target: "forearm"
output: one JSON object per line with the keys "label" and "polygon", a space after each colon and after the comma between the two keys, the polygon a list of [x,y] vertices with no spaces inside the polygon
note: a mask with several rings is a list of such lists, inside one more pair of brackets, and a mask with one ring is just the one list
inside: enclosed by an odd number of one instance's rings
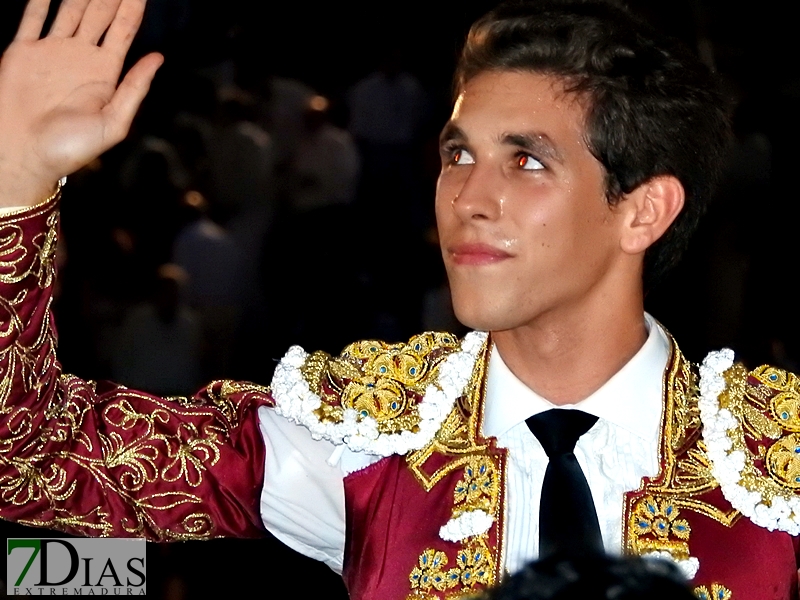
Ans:
{"label": "forearm", "polygon": [[265,389],[247,384],[216,382],[191,399],[163,399],[108,383],[92,383],[62,373],[55,352],[57,338],[50,308],[58,223],[54,200],[0,219],[0,491],[0,516],[27,524],[50,527],[82,535],[139,536],[160,541],[225,536],[254,537],[263,533],[258,507],[264,472],[264,445],[258,429],[255,407],[272,402]]}

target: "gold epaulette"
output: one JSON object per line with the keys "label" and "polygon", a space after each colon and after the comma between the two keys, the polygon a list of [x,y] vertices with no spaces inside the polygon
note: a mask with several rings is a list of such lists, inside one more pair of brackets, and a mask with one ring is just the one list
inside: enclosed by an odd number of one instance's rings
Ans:
{"label": "gold epaulette", "polygon": [[750,371],[738,362],[734,364],[732,351],[724,350],[709,355],[701,367],[701,397],[699,403],[703,425],[703,436],[707,446],[713,474],[730,504],[759,526],[785,531],[793,535],[800,535],[800,380],[796,375],[774,367],[764,365]]}
{"label": "gold epaulette", "polygon": [[485,333],[472,332],[460,341],[452,334],[427,332],[414,337],[404,344],[389,344],[378,341],[362,341],[349,345],[337,358],[320,351],[309,355],[299,347],[292,347],[277,367],[271,387],[278,413],[308,428],[315,438],[325,439],[355,451],[381,456],[406,453],[420,448],[431,441],[469,382],[476,359],[486,339]]}

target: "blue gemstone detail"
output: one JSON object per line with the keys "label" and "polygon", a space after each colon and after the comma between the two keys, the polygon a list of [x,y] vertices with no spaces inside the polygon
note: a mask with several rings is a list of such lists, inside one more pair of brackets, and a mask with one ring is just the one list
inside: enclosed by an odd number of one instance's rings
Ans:
{"label": "blue gemstone detail", "polygon": [[655,514],[656,512],[656,507],[650,504],[647,504],[647,508],[648,510],[651,514]]}
{"label": "blue gemstone detail", "polygon": [[781,413],[781,417],[784,421],[785,420],[789,418],[789,416],[788,412],[785,411]]}
{"label": "blue gemstone detail", "polygon": [[387,370],[385,366],[381,366],[379,370],[380,373],[386,373]]}
{"label": "blue gemstone detail", "polygon": [[373,346],[374,347],[370,347],[370,352],[374,352],[373,353],[377,351],[377,348]]}
{"label": "blue gemstone detail", "polygon": [[666,515],[669,516],[671,515],[673,511],[673,507],[671,505],[666,508]]}
{"label": "blue gemstone detail", "polygon": [[774,373],[770,375],[769,378],[772,381],[776,381],[778,378],[777,374],[774,374]]}
{"label": "blue gemstone detail", "polygon": [[649,523],[643,520],[639,522],[639,526],[644,529],[645,527],[646,529],[649,525]]}
{"label": "blue gemstone detail", "polygon": [[415,367],[413,367],[409,369],[409,373],[412,375],[415,375],[417,371]]}
{"label": "blue gemstone detail", "polygon": [[719,600],[724,600],[724,592],[725,591],[721,590],[718,592],[718,596]]}
{"label": "blue gemstone detail", "polygon": [[676,530],[681,531],[683,531],[687,528],[683,525],[677,525],[675,526],[674,526]]}
{"label": "blue gemstone detail", "polygon": [[664,523],[659,523],[658,525],[659,529],[663,530],[666,527]]}
{"label": "blue gemstone detail", "polygon": [[421,346],[418,342],[414,347],[415,350],[418,351],[421,349]]}
{"label": "blue gemstone detail", "polygon": [[427,555],[423,555],[421,558],[423,564],[427,564],[428,560]]}
{"label": "blue gemstone detail", "polygon": [[374,388],[375,386],[374,384],[370,383],[366,384],[366,387],[369,388]]}
{"label": "blue gemstone detail", "polygon": [[795,480],[796,482],[800,483],[800,477],[796,477]]}
{"label": "blue gemstone detail", "polygon": [[464,575],[464,579],[468,579],[470,578],[470,574],[469,572],[465,572]]}
{"label": "blue gemstone detail", "polygon": [[366,417],[370,415],[369,414],[368,411],[364,410],[362,410],[360,414],[361,414],[362,417]]}
{"label": "blue gemstone detail", "polygon": [[794,452],[800,454],[800,446],[796,446],[794,451],[796,451]]}
{"label": "blue gemstone detail", "polygon": [[396,410],[398,406],[397,403],[398,402],[392,402],[391,407],[394,410]]}

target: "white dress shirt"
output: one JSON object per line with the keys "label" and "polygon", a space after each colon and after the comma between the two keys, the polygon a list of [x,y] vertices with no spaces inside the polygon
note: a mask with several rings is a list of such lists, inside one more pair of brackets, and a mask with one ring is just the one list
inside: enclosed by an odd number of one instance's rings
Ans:
{"label": "white dress shirt", "polygon": [[[576,443],[575,454],[591,489],[606,552],[620,554],[622,547],[623,494],[639,488],[643,476],[656,476],[659,470],[658,457],[659,435],[663,404],[663,374],[670,355],[670,343],[666,335],[650,316],[646,315],[649,337],[636,355],[602,387],[578,404],[558,406],[563,409],[578,409],[598,417],[598,422]],[[513,573],[538,556],[539,536],[538,518],[541,490],[548,459],[540,443],[530,432],[525,422],[528,417],[556,407],[523,384],[508,368],[494,348],[489,363],[483,433],[497,438],[499,446],[508,448],[506,492],[507,497],[506,544],[506,569]]]}
{"label": "white dress shirt", "polygon": [[[641,478],[658,474],[659,432],[663,406],[663,377],[670,353],[670,343],[666,334],[649,315],[645,315],[649,335],[644,345],[630,361],[602,387],[580,403],[559,408],[576,408],[599,417],[597,423],[576,443],[575,454],[585,474],[594,499],[605,547],[608,552],[618,554],[622,547],[623,493],[640,488]],[[298,552],[324,562],[336,572],[342,572],[345,541],[345,513],[343,479],[347,473],[379,459],[336,449],[329,441],[313,441],[307,429],[291,423],[268,408],[260,408],[259,416],[266,447],[265,480],[261,498],[261,515],[266,528],[276,537]],[[506,569],[512,573],[538,556],[538,516],[541,488],[548,459],[537,439],[530,433],[525,422],[527,417],[555,407],[522,383],[507,367],[497,351],[493,348],[489,364],[483,434],[497,437],[499,445],[508,448],[506,499]]]}

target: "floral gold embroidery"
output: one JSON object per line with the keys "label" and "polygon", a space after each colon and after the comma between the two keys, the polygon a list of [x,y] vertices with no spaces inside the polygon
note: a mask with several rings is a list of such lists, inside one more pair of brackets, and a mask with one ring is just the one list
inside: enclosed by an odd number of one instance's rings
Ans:
{"label": "floral gold embroidery", "polygon": [[414,337],[405,344],[387,344],[376,341],[365,341],[350,345],[335,360],[323,353],[308,354],[298,346],[291,347],[276,369],[271,388],[277,413],[307,428],[315,439],[326,439],[337,445],[346,445],[351,451],[383,456],[407,453],[424,447],[436,437],[469,382],[486,337],[486,333],[470,332],[460,342],[451,334],[427,333]]}
{"label": "floral gold embroidery", "polygon": [[732,592],[721,584],[713,583],[709,592],[708,586],[701,586],[695,587],[693,591],[699,600],[731,600],[732,596]]}
{"label": "floral gold embroidery", "polygon": [[499,483],[495,466],[490,457],[478,456],[470,459],[464,470],[464,477],[456,484],[454,494],[454,518],[467,511],[480,509],[490,514],[494,513],[499,495]]}
{"label": "floral gold embroidery", "polygon": [[638,554],[642,554],[653,551],[668,551],[675,559],[682,560],[689,557],[689,550],[688,543],[691,531],[689,524],[685,519],[679,518],[680,511],[670,499],[647,496],[636,503],[631,515],[629,527],[635,536],[634,549]]}
{"label": "floral gold embroidery", "polygon": [[452,588],[458,583],[459,577],[457,569],[451,569],[449,573],[443,570],[448,563],[448,559],[444,552],[431,549],[427,549],[419,556],[419,566],[414,568],[409,577],[412,589],[417,589],[425,591],[436,589],[441,591]]}
{"label": "floral gold embroidery", "polygon": [[58,217],[58,213],[52,213],[48,216],[47,223],[47,230],[40,244],[39,251],[39,262],[37,275],[39,287],[43,289],[52,285],[55,272],[54,264],[57,245],[57,237]]}
{"label": "floral gold embroidery", "polygon": [[721,508],[707,501],[703,496],[720,485],[714,475],[706,444],[701,437],[701,408],[696,367],[684,358],[674,340],[672,340],[672,357],[664,379],[665,405],[661,435],[662,442],[660,451],[661,469],[657,477],[645,479],[640,490],[626,495],[626,521],[624,525],[625,549],[627,553],[648,555],[673,560],[688,579],[692,579],[699,570],[699,560],[690,554],[691,529],[683,511],[691,511],[708,517],[729,528],[740,516],[739,510]]}
{"label": "floral gold embroidery", "polygon": [[789,488],[794,489],[800,489],[800,434],[794,433],[782,438],[770,447],[766,455],[766,459],[767,469],[769,473],[775,480]]}
{"label": "floral gold embroidery", "polygon": [[762,383],[766,388],[777,391],[769,401],[769,409],[780,428],[790,432],[800,432],[800,381],[794,374],[772,367],[764,365],[754,370],[751,375]]}
{"label": "floral gold embroidery", "polygon": [[418,592],[423,592],[453,590],[457,588],[466,592],[478,586],[490,585],[494,579],[494,562],[488,548],[482,538],[479,536],[468,539],[456,554],[455,564],[453,568],[445,569],[449,562],[445,553],[434,549],[426,549],[419,557],[418,565],[412,571],[409,577],[412,590],[418,593],[409,597],[419,597]]}
{"label": "floral gold embroidery", "polygon": [[[793,535],[800,534],[800,498],[795,493],[800,487],[800,467],[795,459],[800,442],[800,436],[794,434],[798,393],[798,380],[794,375],[773,367],[763,366],[749,372],[740,364],[734,364],[732,350],[710,353],[701,366],[701,410],[704,428],[703,433],[715,478],[719,481],[724,497],[758,526],[785,531]],[[763,445],[753,448],[748,443],[748,438],[757,442],[778,439],[765,454]]]}
{"label": "floral gold embroidery", "polygon": [[[266,397],[265,389],[253,385],[216,382],[195,398],[161,399],[116,386],[106,386],[101,395],[96,384],[62,373],[55,354],[56,340],[49,289],[54,282],[58,224],[54,197],[41,205],[0,218],[0,346],[0,497],[5,515],[24,524],[57,529],[84,535],[135,535],[157,540],[205,539],[223,534],[211,516],[206,493],[198,488],[209,483],[208,470],[219,462],[221,447],[239,424],[242,402],[250,398],[262,403]],[[98,498],[101,505],[85,510],[85,496]]]}

